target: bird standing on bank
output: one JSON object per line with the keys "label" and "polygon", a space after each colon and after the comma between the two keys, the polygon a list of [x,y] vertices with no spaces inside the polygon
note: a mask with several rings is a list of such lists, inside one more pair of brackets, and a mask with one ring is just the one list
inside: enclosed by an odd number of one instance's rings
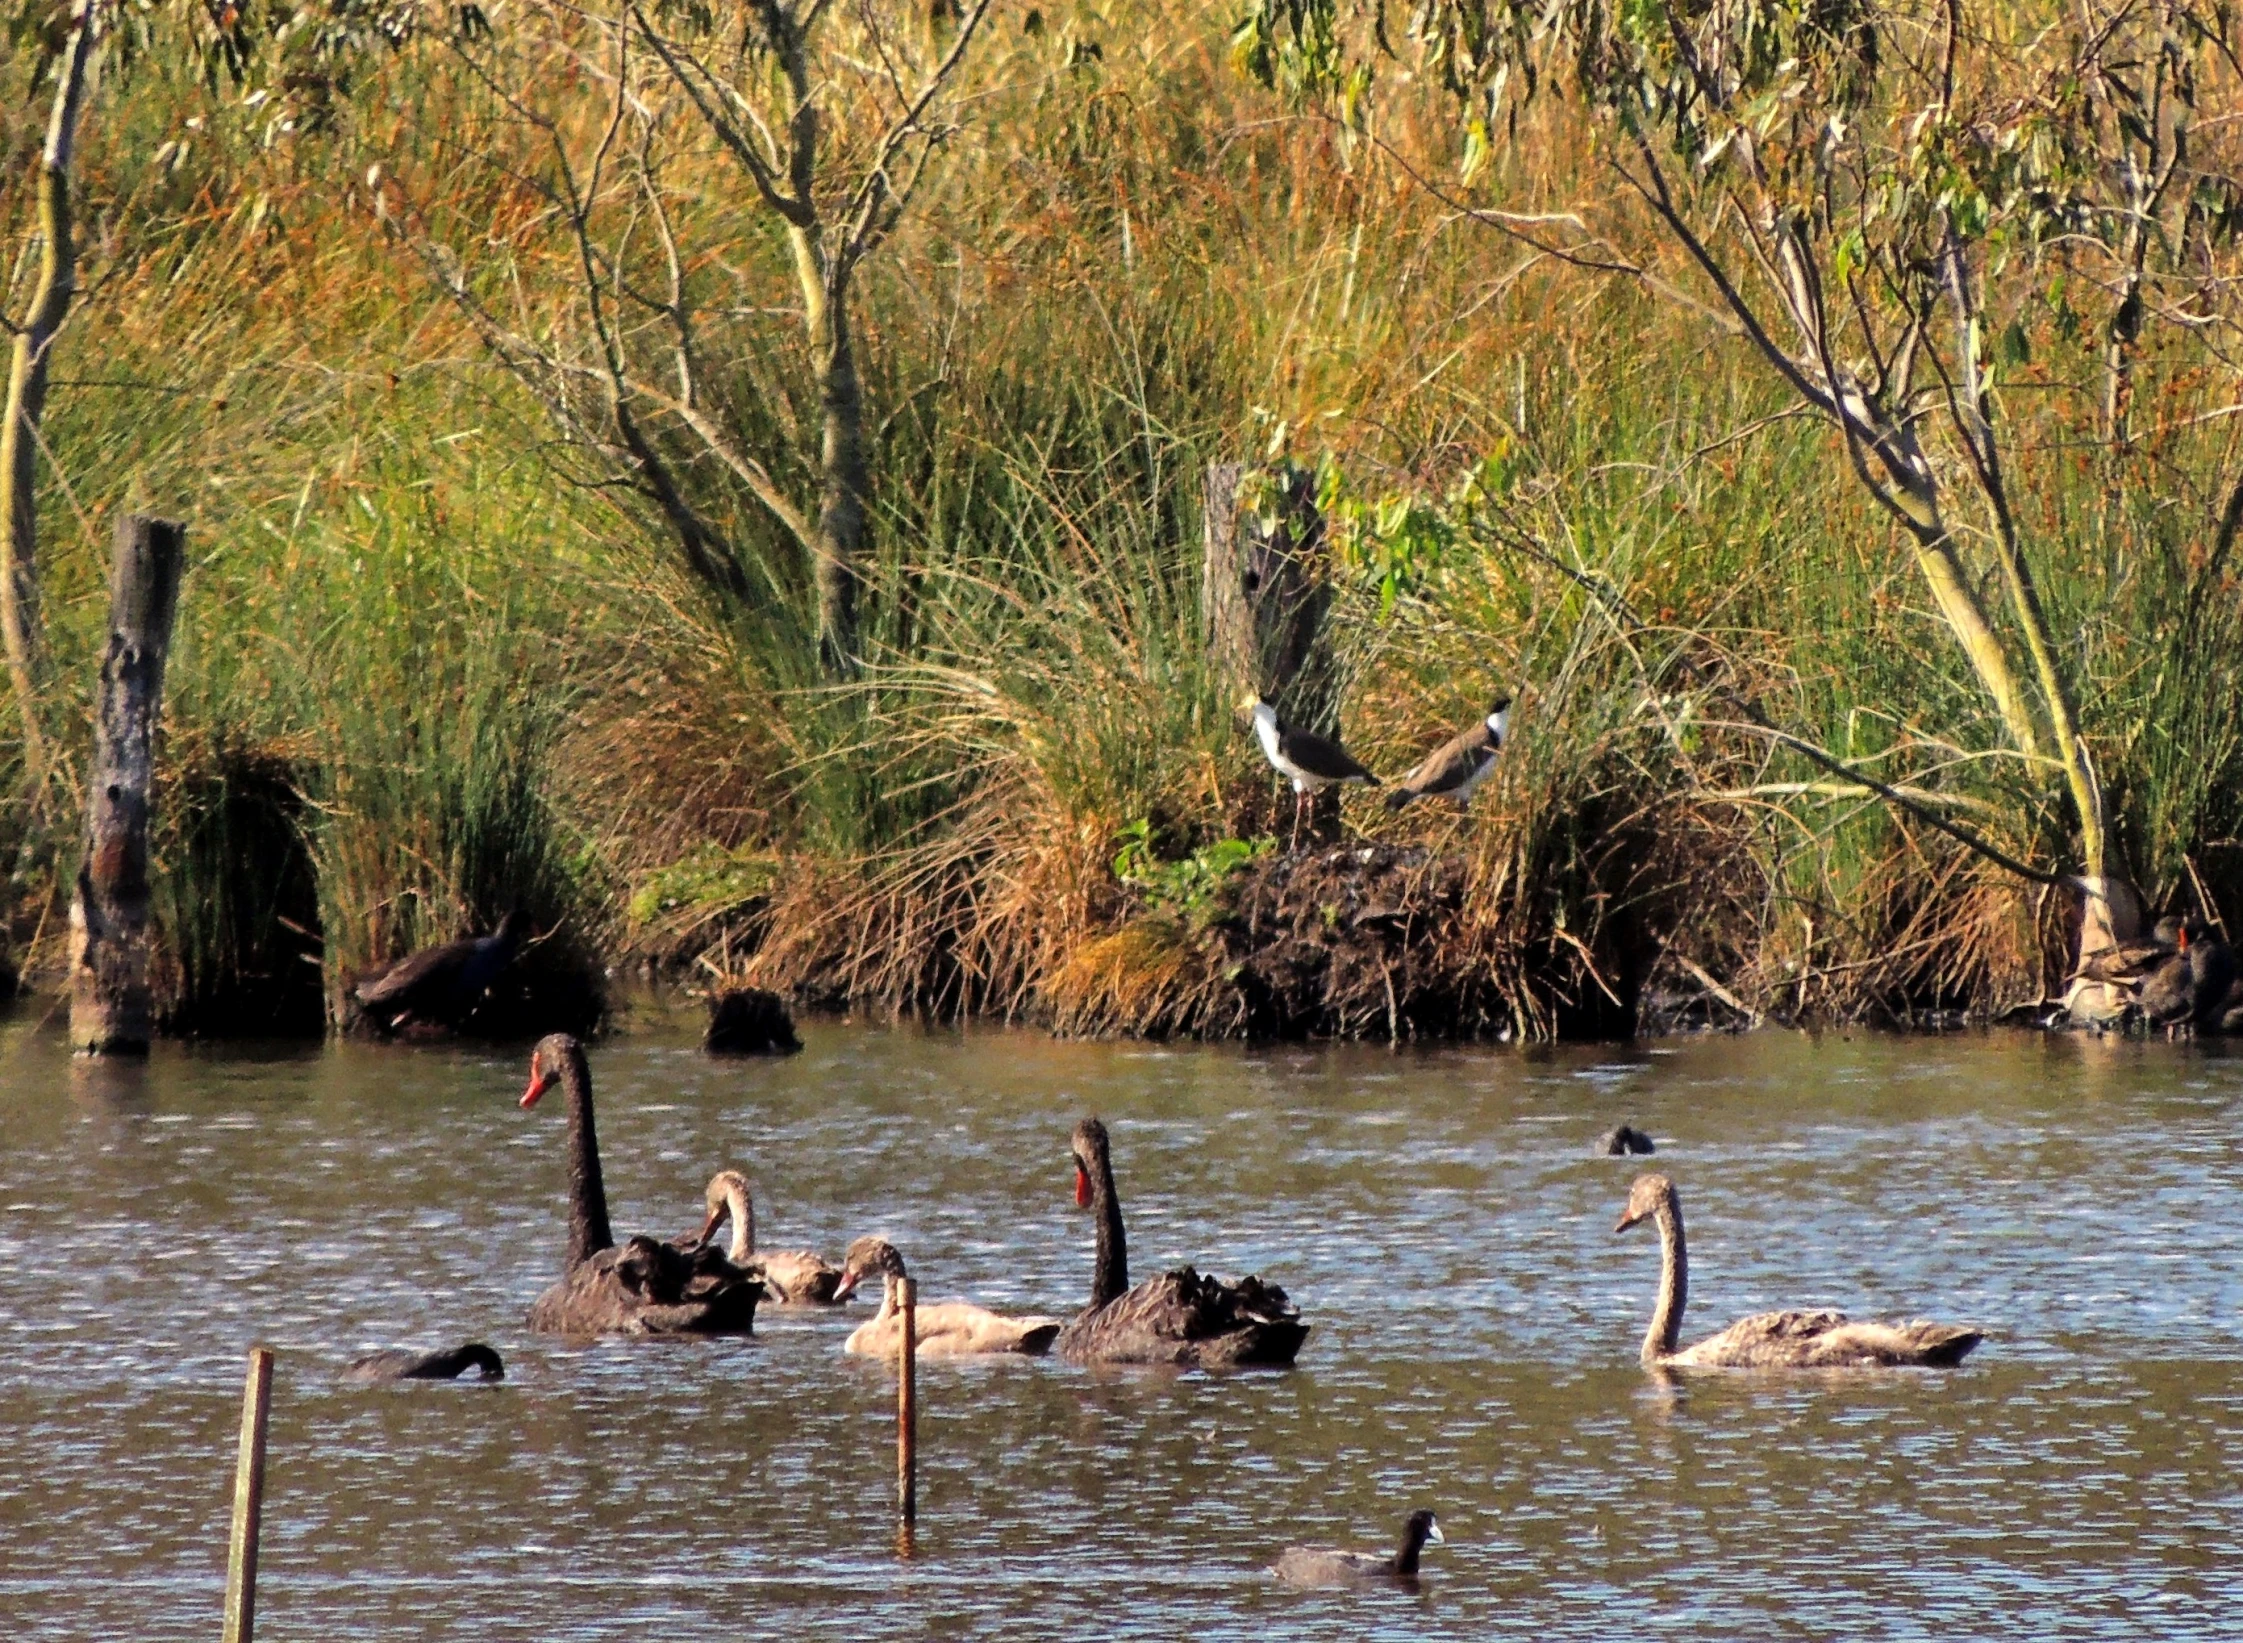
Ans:
{"label": "bird standing on bank", "polygon": [[1286,725],[1268,700],[1258,695],[1248,699],[1258,740],[1270,765],[1291,781],[1297,798],[1291,846],[1297,847],[1302,818],[1310,795],[1326,787],[1355,781],[1376,787],[1379,779],[1334,740]]}
{"label": "bird standing on bank", "polygon": [[1498,698],[1484,719],[1442,744],[1409,772],[1384,800],[1388,808],[1398,810],[1420,797],[1454,797],[1462,809],[1468,809],[1472,794],[1495,768],[1497,756],[1507,739],[1510,697]]}

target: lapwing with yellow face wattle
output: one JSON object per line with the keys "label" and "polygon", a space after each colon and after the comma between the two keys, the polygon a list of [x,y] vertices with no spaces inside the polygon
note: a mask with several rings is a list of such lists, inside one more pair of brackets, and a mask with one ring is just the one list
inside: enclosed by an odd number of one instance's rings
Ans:
{"label": "lapwing with yellow face wattle", "polygon": [[1326,787],[1351,782],[1378,785],[1378,778],[1334,740],[1285,725],[1272,704],[1258,695],[1248,698],[1257,736],[1269,764],[1292,783],[1297,799],[1292,843],[1297,846],[1302,817],[1311,794]]}
{"label": "lapwing with yellow face wattle", "polygon": [[1494,769],[1497,757],[1507,738],[1510,697],[1499,698],[1484,719],[1440,746],[1408,774],[1386,798],[1387,807],[1398,810],[1418,797],[1453,797],[1467,810],[1472,793]]}

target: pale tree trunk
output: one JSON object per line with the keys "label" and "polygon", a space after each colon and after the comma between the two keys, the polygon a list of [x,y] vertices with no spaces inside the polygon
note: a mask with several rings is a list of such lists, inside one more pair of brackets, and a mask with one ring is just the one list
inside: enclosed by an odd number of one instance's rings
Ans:
{"label": "pale tree trunk", "polygon": [[35,793],[44,783],[46,758],[38,711],[42,643],[36,544],[35,474],[39,426],[46,400],[52,342],[68,314],[75,294],[76,262],[71,216],[70,177],[74,146],[99,30],[95,0],[78,0],[69,37],[57,61],[57,84],[37,180],[38,231],[43,245],[39,273],[29,310],[15,336],[0,434],[0,527],[6,534],[0,553],[0,640],[22,721],[27,769]]}
{"label": "pale tree trunk", "polygon": [[[1340,672],[1327,622],[1332,600],[1327,532],[1315,499],[1314,475],[1299,471],[1266,476],[1276,490],[1273,527],[1245,494],[1250,470],[1237,463],[1211,463],[1206,470],[1203,504],[1202,608],[1211,659],[1233,698],[1248,692],[1268,698],[1290,725],[1336,739],[1340,731]],[[1312,803],[1313,835],[1319,842],[1339,842],[1341,807],[1338,787],[1318,791]]]}
{"label": "pale tree trunk", "polygon": [[821,500],[812,544],[818,615],[818,643],[821,668],[829,678],[853,676],[858,664],[856,601],[859,562],[865,534],[865,499],[870,486],[863,430],[863,396],[855,361],[847,308],[847,269],[827,269],[816,229],[793,231],[808,332],[821,399]]}
{"label": "pale tree trunk", "polygon": [[71,1041],[84,1054],[144,1054],[155,1030],[151,961],[149,843],[157,728],[184,553],[185,527],[176,523],[133,514],[119,518],[111,586],[111,617],[101,673],[91,776],[88,790],[85,846],[70,913]]}

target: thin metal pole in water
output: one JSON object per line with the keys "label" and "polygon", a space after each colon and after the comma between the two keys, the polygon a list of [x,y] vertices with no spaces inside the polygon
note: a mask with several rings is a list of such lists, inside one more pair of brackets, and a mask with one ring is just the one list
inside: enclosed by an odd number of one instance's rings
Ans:
{"label": "thin metal pole in water", "polygon": [[244,1397],[232,1523],[231,1544],[222,1636],[223,1643],[251,1643],[254,1627],[255,1595],[270,1398],[274,1353],[269,1347],[259,1346],[250,1350]]}
{"label": "thin metal pole in water", "polygon": [[899,1339],[898,1471],[899,1514],[907,1524],[916,1520],[916,1318],[916,1281],[907,1277],[898,1280],[901,1329]]}

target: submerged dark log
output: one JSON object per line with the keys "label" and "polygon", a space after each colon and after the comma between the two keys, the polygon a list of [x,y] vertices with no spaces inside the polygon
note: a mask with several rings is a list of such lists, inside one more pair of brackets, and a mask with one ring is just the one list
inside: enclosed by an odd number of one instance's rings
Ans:
{"label": "submerged dark log", "polygon": [[789,1011],[779,995],[765,989],[744,987],[723,989],[709,998],[709,1021],[702,1048],[710,1054],[792,1054],[802,1048]]}
{"label": "submerged dark log", "polygon": [[184,525],[131,514],[118,520],[112,576],[109,633],[101,671],[85,842],[70,913],[71,1041],[82,1054],[145,1054],[155,1028],[149,871],[149,828],[154,783],[155,739],[184,553]]}

